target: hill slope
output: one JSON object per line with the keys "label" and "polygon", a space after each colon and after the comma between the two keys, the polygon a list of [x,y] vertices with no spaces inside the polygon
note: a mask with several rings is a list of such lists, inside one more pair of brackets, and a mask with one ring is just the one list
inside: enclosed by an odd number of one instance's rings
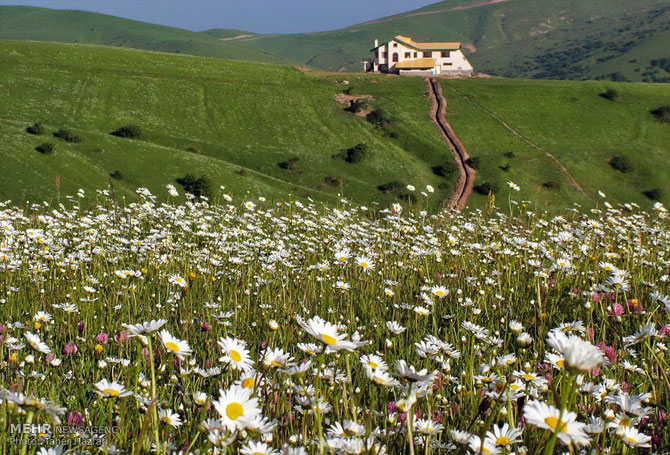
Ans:
{"label": "hill slope", "polygon": [[[107,186],[110,173],[122,177],[113,181],[117,191],[130,196],[136,187],[145,186],[160,195],[166,195],[165,186],[188,173],[209,176],[215,189],[222,185],[237,196],[249,191],[269,197],[290,193],[335,202],[341,192],[360,203],[388,203],[396,197],[379,191],[376,187],[395,181],[413,183],[419,188],[431,183],[437,190],[430,203],[438,206],[449,196],[451,181],[434,175],[431,168],[451,159],[429,117],[430,101],[425,95],[425,83],[420,79],[383,78],[374,83],[368,77],[363,88],[394,116],[390,126],[397,137],[346,111],[334,97],[348,86],[340,85],[341,77],[315,77],[290,67],[93,46],[0,41],[0,181],[0,197],[20,201],[53,198],[57,187],[63,194],[73,194],[80,187],[90,191]],[[144,131],[144,140],[121,139],[108,133],[128,123],[138,124]],[[351,164],[336,156],[358,144],[365,144],[367,151],[360,163]],[[61,127],[82,136],[82,143],[68,143],[50,136]],[[48,134],[37,136],[26,133],[26,128],[39,120],[45,124]],[[33,149],[45,141],[56,144],[54,155],[42,155]]]}
{"label": "hill slope", "polygon": [[[116,194],[133,199],[135,188],[142,186],[165,198],[165,186],[188,174],[209,176],[218,196],[220,184],[236,197],[263,196],[285,200],[288,193],[336,204],[341,194],[357,203],[385,205],[407,193],[406,184],[437,189],[428,199],[417,195],[418,204],[439,207],[448,199],[457,177],[452,157],[431,121],[427,83],[420,78],[364,74],[348,75],[346,85],[341,75],[306,72],[287,67],[94,46],[0,41],[0,198],[18,201],[54,199],[63,194],[106,188],[111,175]],[[578,203],[587,208],[596,206],[600,189],[608,195],[610,202],[635,202],[648,206],[653,202],[644,192],[666,203],[670,202],[670,124],[657,121],[649,111],[670,103],[669,84],[574,82],[490,78],[441,81],[447,102],[447,118],[472,157],[478,159],[476,186],[494,189],[498,200],[529,200],[539,208],[560,210]],[[381,109],[382,128],[346,111],[335,98],[346,93],[353,97],[367,95],[367,107]],[[108,133],[129,122],[143,127],[143,140],[120,139]],[[343,152],[363,143],[368,149],[359,163],[346,162]],[[68,143],[50,135],[59,129],[69,130],[82,137],[82,143]],[[40,136],[28,134],[26,128],[38,121],[44,122],[47,132]],[[609,165],[614,156],[623,156],[628,165],[624,174]],[[34,148],[45,142],[55,143],[55,154],[42,156]],[[472,193],[468,207],[485,207],[487,195]],[[613,102],[598,96],[610,88],[620,95]],[[506,181],[519,183],[522,192],[510,192]]]}
{"label": "hill slope", "polygon": [[[506,77],[532,77],[562,79],[592,79],[597,78],[638,81],[670,81],[670,4],[670,0],[596,0],[585,2],[574,0],[448,0],[421,9],[333,31],[307,34],[275,35],[239,40],[239,44],[244,44],[327,70],[361,71],[361,59],[369,57],[375,39],[386,40],[398,34],[409,36],[417,40],[457,40],[466,43],[465,51],[478,71]],[[668,59],[665,64],[651,61]]]}
{"label": "hill slope", "polygon": [[13,40],[27,40],[106,45],[221,58],[274,63],[281,63],[283,58],[270,55],[265,51],[253,49],[224,38],[246,33],[233,30],[220,30],[215,34],[207,34],[120,18],[113,16],[77,10],[55,10],[44,8],[17,6],[0,6],[0,39]]}

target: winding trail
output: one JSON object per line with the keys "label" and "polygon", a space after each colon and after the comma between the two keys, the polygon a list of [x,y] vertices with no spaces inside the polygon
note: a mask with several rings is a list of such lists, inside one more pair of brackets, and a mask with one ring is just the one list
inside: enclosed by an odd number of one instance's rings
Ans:
{"label": "winding trail", "polygon": [[437,127],[453,154],[458,165],[460,175],[457,182],[457,186],[448,202],[449,207],[455,209],[460,210],[464,208],[473,189],[475,177],[475,170],[467,164],[469,157],[467,151],[447,121],[445,115],[447,103],[442,93],[442,88],[440,83],[434,78],[426,78],[429,95],[431,99],[431,118]]}

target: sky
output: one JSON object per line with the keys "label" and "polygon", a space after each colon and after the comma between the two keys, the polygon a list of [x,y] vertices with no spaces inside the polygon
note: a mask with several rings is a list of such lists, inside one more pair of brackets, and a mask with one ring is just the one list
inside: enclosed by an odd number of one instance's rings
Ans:
{"label": "sky", "polygon": [[261,33],[295,33],[321,31],[335,29],[374,19],[415,9],[437,2],[439,0],[8,0],[0,0],[0,5],[18,5],[37,6],[58,9],[75,9],[91,11],[158,24],[167,25],[198,31],[214,28],[228,28]]}

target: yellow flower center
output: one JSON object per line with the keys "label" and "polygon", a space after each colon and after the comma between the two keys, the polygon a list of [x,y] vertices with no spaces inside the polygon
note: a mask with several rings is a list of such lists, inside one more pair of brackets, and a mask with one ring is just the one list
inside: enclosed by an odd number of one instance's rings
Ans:
{"label": "yellow flower center", "polygon": [[370,265],[366,262],[361,262],[361,266],[364,268],[368,268],[369,266]]}
{"label": "yellow flower center", "polygon": [[635,439],[630,437],[626,437],[625,440],[625,441],[630,443],[635,444],[637,443],[637,439],[636,441]]}
{"label": "yellow flower center", "polygon": [[531,381],[535,379],[535,377],[531,375],[527,374],[524,374],[523,376],[525,380]]}
{"label": "yellow flower center", "polygon": [[368,365],[371,367],[375,369],[378,367],[378,364],[372,361],[370,361],[369,360]]}
{"label": "yellow flower center", "polygon": [[564,422],[560,422],[558,418],[553,416],[551,416],[544,419],[545,423],[551,428],[557,432],[562,432],[566,429],[566,425]]}
{"label": "yellow flower center", "polygon": [[253,378],[247,378],[241,381],[243,382],[241,383],[243,388],[247,388],[249,389],[254,387],[255,381]]}
{"label": "yellow flower center", "polygon": [[107,396],[111,396],[114,397],[119,395],[119,391],[115,389],[109,388],[102,390],[103,395]]}
{"label": "yellow flower center", "polygon": [[179,348],[178,344],[177,344],[173,342],[166,342],[165,344],[166,348],[174,352],[180,352],[180,348]]}
{"label": "yellow flower center", "polygon": [[323,334],[321,335],[324,342],[329,345],[336,345],[337,343],[337,342],[336,338],[333,337],[326,334]]}
{"label": "yellow flower center", "polygon": [[561,359],[561,360],[556,361],[556,365],[560,367],[564,367],[564,360]]}
{"label": "yellow flower center", "polygon": [[439,290],[435,292],[436,295],[440,297],[444,296],[444,292],[440,290]]}
{"label": "yellow flower center", "polygon": [[238,403],[234,402],[229,404],[228,404],[226,408],[226,415],[232,420],[237,420],[239,417],[244,415],[244,411],[243,407]]}
{"label": "yellow flower center", "polygon": [[282,367],[284,364],[281,362],[274,360],[271,362],[272,367],[273,366],[278,367]]}
{"label": "yellow flower center", "polygon": [[500,446],[505,446],[509,444],[511,442],[510,439],[505,436],[502,436],[498,438],[497,437],[496,444]]}
{"label": "yellow flower center", "polygon": [[231,350],[230,353],[230,358],[235,362],[240,362],[242,358],[239,352],[235,350]]}

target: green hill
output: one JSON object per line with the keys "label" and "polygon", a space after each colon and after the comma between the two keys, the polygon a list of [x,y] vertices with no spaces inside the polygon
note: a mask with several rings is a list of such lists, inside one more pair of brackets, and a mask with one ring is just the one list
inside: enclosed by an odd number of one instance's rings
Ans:
{"label": "green hill", "polygon": [[467,44],[464,50],[478,71],[507,77],[569,79],[606,79],[670,83],[670,0],[594,0],[587,2],[571,0],[448,0],[421,9],[333,31],[306,34],[276,35],[238,41],[243,44],[330,71],[361,71],[361,59],[372,56],[369,51],[375,39],[386,40],[399,34],[421,41],[437,40],[442,41],[457,40]]}
{"label": "green hill", "polygon": [[95,13],[0,5],[0,39],[51,41],[107,45],[272,63],[295,62],[328,71],[361,71],[363,58],[368,58],[375,39],[385,40],[399,34],[410,36],[417,40],[457,40],[464,43],[464,51],[479,72],[508,77],[586,80],[597,79],[625,81],[670,82],[670,0],[594,0],[587,2],[575,0],[447,0],[413,11],[327,32],[280,35],[261,35],[237,30],[219,29],[195,32],[133,21]]}
{"label": "green hill", "polygon": [[[395,197],[376,188],[394,181],[412,183],[420,188],[431,183],[437,190],[429,202],[436,207],[449,196],[451,181],[435,175],[430,168],[452,159],[429,117],[430,102],[422,79],[403,80],[395,78],[363,79],[361,86],[341,85],[341,76],[315,77],[288,66],[270,65],[85,45],[0,41],[0,198],[21,201],[53,198],[57,188],[61,194],[73,194],[80,187],[88,191],[107,187],[110,173],[123,178],[112,179],[117,192],[130,197],[137,186],[145,186],[160,195],[166,195],[165,186],[188,173],[208,176],[217,190],[221,184],[237,196],[249,192],[270,197],[291,193],[336,203],[339,192],[361,203],[390,203]],[[350,113],[334,97],[347,88],[360,89],[380,100],[378,104],[394,114],[386,131]],[[124,139],[108,134],[125,124],[136,124],[143,129],[143,140]],[[365,144],[367,151],[361,162],[352,164],[337,156],[359,144]],[[82,136],[81,143],[69,143],[50,136],[61,128]],[[48,133],[40,136],[28,134],[25,129],[37,121],[43,122]],[[34,149],[46,141],[56,145],[53,155],[43,155]]]}
{"label": "green hill", "polygon": [[[3,41],[0,50],[0,198],[19,202],[56,199],[61,195],[106,188],[111,179],[116,195],[133,199],[135,188],[142,186],[165,198],[165,186],[188,174],[208,176],[216,197],[222,184],[234,197],[262,196],[279,199],[291,194],[337,204],[341,194],[357,203],[386,205],[407,193],[406,184],[416,185],[418,194],[428,183],[437,190],[427,199],[417,194],[416,203],[438,207],[448,199],[457,177],[451,157],[429,116],[430,102],[423,78],[362,74],[339,75],[300,71],[291,67],[95,46]],[[659,122],[650,111],[670,103],[670,85],[663,84],[548,81],[492,78],[441,81],[448,106],[446,116],[476,162],[478,192],[485,193],[487,183],[500,202],[509,200],[507,181],[521,185],[521,193],[510,193],[515,200],[528,200],[540,208],[563,209],[575,203],[594,208],[602,189],[612,202],[635,202],[648,206],[655,200],[670,202],[670,124]],[[347,111],[334,97],[345,94],[369,96],[367,109],[380,109],[383,128]],[[139,140],[115,137],[109,133],[126,124],[140,125],[144,136]],[[347,150],[364,143],[366,151],[361,162],[347,163]],[[81,137],[80,143],[69,143],[51,135],[61,128]],[[485,207],[487,196],[473,192],[468,206]],[[30,134],[25,130],[39,120],[47,130],[41,135]],[[54,154],[42,154],[34,149],[45,142],[55,144]],[[610,88],[617,92],[614,102],[599,96]],[[617,171],[610,163],[614,157],[626,166]]]}
{"label": "green hill", "polygon": [[283,58],[270,55],[265,51],[242,46],[226,38],[247,33],[234,30],[219,30],[215,33],[207,34],[120,18],[113,16],[77,10],[55,10],[44,8],[17,6],[0,6],[0,39],[11,40],[26,40],[105,45],[175,53],[271,63],[285,62]]}

